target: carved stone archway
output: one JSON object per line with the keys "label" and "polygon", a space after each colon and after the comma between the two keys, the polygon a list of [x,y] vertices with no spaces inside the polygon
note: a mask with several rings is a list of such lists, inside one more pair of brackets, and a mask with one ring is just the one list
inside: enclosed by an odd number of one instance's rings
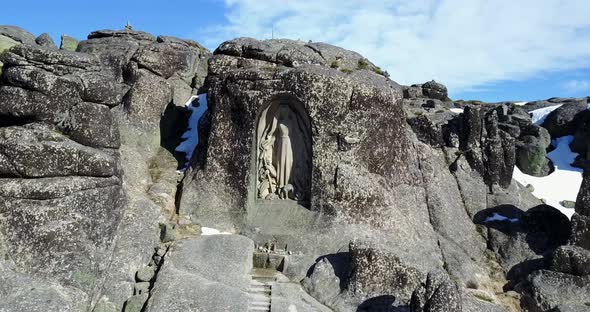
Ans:
{"label": "carved stone archway", "polygon": [[304,206],[309,207],[310,200],[312,157],[312,141],[310,120],[303,104],[293,96],[287,95],[282,95],[274,98],[266,108],[260,114],[257,125],[256,139],[256,198],[260,200],[294,200]]}

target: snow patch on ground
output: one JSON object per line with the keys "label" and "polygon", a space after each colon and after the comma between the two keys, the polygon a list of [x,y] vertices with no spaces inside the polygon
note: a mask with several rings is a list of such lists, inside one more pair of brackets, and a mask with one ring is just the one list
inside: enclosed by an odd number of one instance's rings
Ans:
{"label": "snow patch on ground", "polygon": [[464,112],[464,109],[458,108],[450,108],[450,110],[451,112],[459,114]]}
{"label": "snow patch on ground", "polygon": [[[198,143],[198,123],[200,119],[207,109],[208,104],[207,101],[207,95],[205,92],[204,94],[194,95],[189,99],[185,105],[187,108],[191,110],[191,115],[188,122],[188,126],[186,131],[181,138],[185,140],[180,143],[176,148],[175,151],[185,153],[187,162],[191,159],[193,153]],[[196,101],[194,100],[199,99]]]}
{"label": "snow patch on ground", "polygon": [[531,184],[534,189],[533,194],[538,198],[545,200],[546,204],[550,205],[558,209],[570,219],[573,214],[575,209],[566,208],[560,204],[562,200],[576,201],[577,196],[583,179],[582,175],[583,171],[582,169],[570,166],[578,154],[571,151],[569,145],[573,139],[573,135],[558,138],[552,141],[552,145],[556,148],[552,152],[548,154],[548,158],[552,160],[556,170],[549,175],[544,177],[535,177],[523,173],[515,166],[513,175],[513,179],[525,186]]}
{"label": "snow patch on ground", "polygon": [[508,221],[514,223],[519,221],[519,219],[517,218],[509,218],[504,216],[497,213],[492,213],[494,214],[490,217],[486,218],[484,222],[501,221]]}
{"label": "snow patch on ground", "polygon": [[232,233],[227,232],[223,232],[214,228],[205,227],[201,227],[201,235],[206,235],[204,236],[211,235],[231,235]]}
{"label": "snow patch on ground", "polygon": [[550,106],[534,110],[530,112],[529,112],[531,116],[532,120],[533,123],[537,125],[541,125],[549,114],[550,113],[556,109],[562,106],[564,104],[560,104],[558,105]]}
{"label": "snow patch on ground", "polygon": [[517,106],[523,106],[527,104],[529,102],[514,102],[513,104]]}

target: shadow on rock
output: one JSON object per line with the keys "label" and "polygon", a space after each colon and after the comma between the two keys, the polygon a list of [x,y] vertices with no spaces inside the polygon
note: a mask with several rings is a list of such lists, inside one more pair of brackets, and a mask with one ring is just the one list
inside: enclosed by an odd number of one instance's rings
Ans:
{"label": "shadow on rock", "polygon": [[352,267],[351,266],[351,256],[350,252],[340,252],[338,253],[330,254],[318,257],[316,260],[316,264],[310,267],[306,275],[308,278],[312,275],[317,264],[319,262],[325,259],[331,264],[335,274],[339,279],[340,283],[339,284],[341,290],[343,290],[347,287]]}
{"label": "shadow on rock", "polygon": [[189,126],[188,122],[192,112],[188,108],[176,106],[172,103],[167,105],[167,106],[160,120],[160,146],[164,148],[170,152],[178,162],[178,169],[180,169],[186,164],[186,153],[175,151],[176,148],[181,142],[186,140],[186,138],[181,138]]}
{"label": "shadow on rock", "polygon": [[566,243],[571,233],[570,220],[558,210],[548,205],[539,205],[524,212],[513,205],[501,205],[496,207],[483,210],[477,213],[474,218],[474,223],[488,227],[487,243],[489,248],[497,254],[500,263],[506,273],[506,278],[510,281],[504,288],[509,289],[533,271],[546,268],[548,264],[546,259],[554,249]]}
{"label": "shadow on rock", "polygon": [[485,209],[477,213],[474,217],[474,223],[479,224],[498,231],[509,236],[517,236],[519,233],[524,234],[524,238],[530,249],[539,255],[544,253],[566,243],[571,233],[571,225],[569,219],[558,210],[551,206],[543,204],[530,209],[525,212],[512,205],[501,205],[496,207]]}
{"label": "shadow on rock", "polygon": [[505,292],[514,288],[516,282],[521,280],[526,277],[529,273],[537,270],[544,269],[548,267],[548,262],[546,258],[542,257],[543,258],[539,258],[528,260],[523,261],[511,267],[506,274],[506,279],[510,281],[504,286]]}
{"label": "shadow on rock", "polygon": [[374,297],[366,300],[359,305],[356,311],[359,312],[396,312],[409,311],[409,308],[405,307],[398,307],[394,306],[396,298],[390,295],[384,295],[382,296]]}

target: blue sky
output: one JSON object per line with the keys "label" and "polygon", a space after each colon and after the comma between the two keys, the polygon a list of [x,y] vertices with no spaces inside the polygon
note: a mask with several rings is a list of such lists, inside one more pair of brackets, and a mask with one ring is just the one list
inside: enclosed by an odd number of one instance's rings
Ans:
{"label": "blue sky", "polygon": [[54,0],[50,1],[21,0],[4,3],[1,24],[18,25],[37,35],[47,31],[58,43],[61,33],[83,39],[93,30],[122,28],[128,20],[138,30],[193,39],[212,49],[225,40],[239,36],[247,36],[263,39],[270,38],[272,32],[277,37],[328,42],[359,52],[389,72],[392,79],[404,84],[418,83],[433,79],[448,85],[452,99],[477,99],[489,101],[546,99],[553,96],[577,97],[590,95],[590,7],[588,0],[523,0],[517,2],[510,0],[323,0],[285,0],[125,1],[104,0],[99,2]]}

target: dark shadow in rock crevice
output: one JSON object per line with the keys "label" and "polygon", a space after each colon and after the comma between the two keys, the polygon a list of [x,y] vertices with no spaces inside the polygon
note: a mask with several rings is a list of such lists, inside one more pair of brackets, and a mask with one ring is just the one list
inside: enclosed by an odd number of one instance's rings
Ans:
{"label": "dark shadow in rock crevice", "polygon": [[396,298],[391,295],[383,295],[368,299],[361,303],[357,308],[356,312],[396,312],[409,311],[409,307],[405,306],[394,306]]}
{"label": "dark shadow in rock crevice", "polygon": [[519,282],[524,280],[531,272],[548,267],[547,256],[559,246],[566,244],[572,231],[569,219],[558,210],[548,205],[539,205],[524,212],[513,205],[501,205],[496,207],[486,209],[477,213],[473,219],[474,223],[483,225],[489,228],[488,239],[488,248],[496,252],[505,271],[508,282],[503,288],[510,291]]}
{"label": "dark shadow in rock crevice", "polygon": [[[569,219],[554,207],[543,204],[530,209],[525,212],[512,205],[500,205],[496,207],[485,209],[477,213],[474,217],[473,222],[499,231],[509,236],[515,236],[519,233],[525,234],[525,239],[530,249],[540,256],[550,250],[562,245],[566,244],[571,232],[571,225]],[[499,218],[504,220],[493,220]]]}
{"label": "dark shadow in rock crevice", "polygon": [[0,127],[21,126],[36,122],[35,118],[32,116],[20,116],[4,115],[0,115]]}
{"label": "dark shadow in rock crevice", "polygon": [[350,252],[340,252],[338,253],[330,254],[318,257],[315,264],[308,269],[306,276],[309,277],[313,272],[317,263],[324,259],[330,262],[333,268],[335,275],[339,278],[340,282],[340,289],[343,290],[347,288],[347,287],[352,269],[352,260]]}
{"label": "dark shadow in rock crevice", "polygon": [[183,152],[179,152],[175,150],[178,145],[185,140],[182,137],[189,125],[188,122],[191,115],[191,110],[185,107],[176,106],[172,103],[169,103],[161,117],[159,125],[160,129],[160,146],[164,148],[172,154],[176,160],[178,164],[177,168],[179,169],[183,168],[186,163],[186,154]]}

